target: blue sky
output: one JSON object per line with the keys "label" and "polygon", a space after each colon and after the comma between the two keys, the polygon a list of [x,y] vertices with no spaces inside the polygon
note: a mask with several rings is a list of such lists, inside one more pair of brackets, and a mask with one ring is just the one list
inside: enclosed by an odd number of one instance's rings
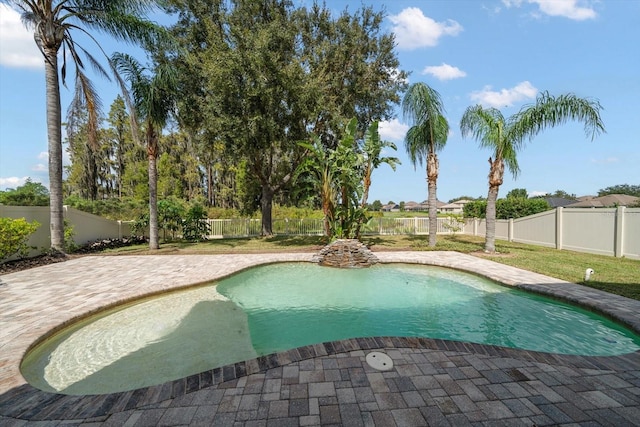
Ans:
{"label": "blue sky", "polygon": [[[500,191],[501,197],[514,188],[526,188],[530,195],[562,190],[579,195],[595,194],[599,189],[618,184],[640,185],[640,0],[436,0],[352,1],[327,0],[327,4],[338,12],[348,6],[352,12],[365,3],[386,10],[385,30],[395,33],[401,69],[411,72],[408,83],[425,82],[442,95],[451,131],[446,146],[439,156],[438,199],[445,201],[460,196],[486,196],[489,151],[480,149],[476,141],[462,138],[459,129],[460,119],[466,107],[477,104],[499,108],[506,117],[517,112],[523,105],[533,103],[538,92],[547,91],[554,95],[571,92],[579,96],[597,99],[602,105],[606,133],[592,141],[585,134],[582,124],[570,123],[545,131],[525,146],[518,156],[521,172],[516,181],[508,174]],[[48,186],[44,72],[41,56],[30,35],[22,26],[16,13],[0,4],[0,189],[15,188],[29,177]],[[424,165],[413,166],[406,156],[403,141],[407,127],[398,108],[397,118],[380,126],[383,137],[398,144],[396,155],[402,162],[394,173],[386,164],[374,172],[370,201],[423,201],[427,195]],[[96,77],[95,81],[106,112],[117,93],[116,84]],[[141,54],[127,46],[99,37],[106,52],[120,51]],[[71,91],[62,88],[62,106],[65,111],[71,98]],[[308,0],[296,4],[310,4]]]}

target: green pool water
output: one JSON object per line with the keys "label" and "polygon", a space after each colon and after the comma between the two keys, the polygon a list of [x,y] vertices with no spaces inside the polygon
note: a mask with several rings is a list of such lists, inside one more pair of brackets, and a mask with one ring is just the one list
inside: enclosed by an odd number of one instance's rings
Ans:
{"label": "green pool water", "polygon": [[499,285],[480,277],[442,268],[412,265],[379,265],[366,269],[331,269],[307,263],[283,263],[252,268],[210,285],[157,297],[100,314],[64,330],[37,347],[25,357],[21,369],[26,379],[40,389],[68,394],[103,394],[153,385],[262,355],[310,344],[356,337],[383,336],[428,337],[497,345],[546,352],[582,355],[613,355],[629,353],[640,349],[640,337],[604,317],[573,306]]}

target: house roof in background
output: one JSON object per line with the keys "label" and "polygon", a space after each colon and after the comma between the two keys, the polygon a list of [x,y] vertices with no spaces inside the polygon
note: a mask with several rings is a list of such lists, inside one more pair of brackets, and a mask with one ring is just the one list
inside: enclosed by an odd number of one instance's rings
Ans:
{"label": "house roof in background", "polygon": [[640,199],[639,197],[632,196],[623,194],[613,194],[605,196],[596,197],[567,205],[564,207],[603,207],[626,206],[631,205],[637,203]]}
{"label": "house roof in background", "polygon": [[562,207],[572,204],[576,203],[577,201],[573,199],[569,199],[560,197],[546,197],[545,196],[544,201],[545,199],[551,208]]}

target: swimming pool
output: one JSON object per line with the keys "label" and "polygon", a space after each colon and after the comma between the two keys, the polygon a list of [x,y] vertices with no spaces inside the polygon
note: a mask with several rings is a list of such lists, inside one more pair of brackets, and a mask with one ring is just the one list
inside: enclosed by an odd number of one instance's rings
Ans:
{"label": "swimming pool", "polygon": [[585,310],[495,284],[477,276],[441,268],[399,264],[377,266],[367,269],[344,270],[324,268],[310,263],[283,263],[252,268],[208,286],[169,294],[106,312],[62,331],[29,353],[21,365],[22,373],[31,384],[41,389],[69,394],[98,394],[132,389],[161,383],[216,367],[307,344],[361,336],[417,336],[475,342],[566,354],[605,355],[624,354],[640,349],[640,340],[636,335],[614,323]]}

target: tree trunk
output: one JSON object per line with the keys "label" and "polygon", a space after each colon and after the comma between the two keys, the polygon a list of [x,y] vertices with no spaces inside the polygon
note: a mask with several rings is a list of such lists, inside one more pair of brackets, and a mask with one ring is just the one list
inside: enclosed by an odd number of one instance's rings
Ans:
{"label": "tree trunk", "polygon": [[437,181],[439,165],[439,162],[435,153],[429,153],[427,157],[427,170],[428,192],[429,222],[429,247],[436,247],[437,221]]}
{"label": "tree trunk", "polygon": [[496,252],[495,247],[496,211],[496,201],[498,196],[499,188],[503,181],[504,169],[504,163],[502,159],[497,159],[494,161],[489,157],[490,168],[489,181],[489,188],[487,200],[486,216],[485,252],[494,253]]}
{"label": "tree trunk", "polygon": [[272,206],[273,202],[274,192],[267,183],[262,185],[261,208],[262,219],[261,222],[262,227],[261,236],[273,236],[272,225]]}
{"label": "tree trunk", "polygon": [[149,246],[150,250],[155,250],[159,249],[158,222],[157,197],[157,165],[158,145],[157,136],[152,125],[148,124],[147,127],[147,141],[148,163],[149,195]]}
{"label": "tree trunk", "polygon": [[50,196],[50,224],[51,248],[59,251],[64,252],[64,217],[63,213],[62,162],[61,112],[60,93],[58,74],[57,49],[44,48],[45,60],[46,93],[47,113],[48,153],[49,186]]}

